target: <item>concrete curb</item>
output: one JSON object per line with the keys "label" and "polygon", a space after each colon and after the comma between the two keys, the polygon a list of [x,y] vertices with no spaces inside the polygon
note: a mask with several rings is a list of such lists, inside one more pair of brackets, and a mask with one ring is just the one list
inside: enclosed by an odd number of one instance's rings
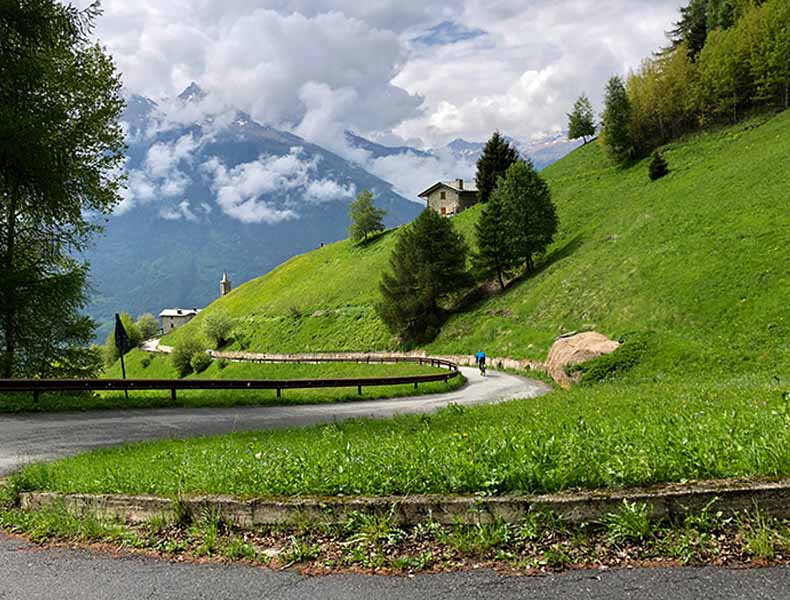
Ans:
{"label": "concrete curb", "polygon": [[413,525],[430,520],[445,524],[463,523],[472,524],[500,521],[517,524],[533,511],[550,511],[569,523],[600,522],[607,514],[619,512],[624,501],[649,504],[654,519],[676,517],[699,512],[712,503],[716,511],[732,514],[758,509],[776,518],[790,519],[790,479],[778,481],[730,480],[663,485],[651,488],[547,495],[499,497],[422,496],[400,497],[307,498],[239,500],[228,496],[197,496],[174,500],[161,497],[75,494],[68,495],[44,492],[20,494],[20,507],[25,510],[59,507],[79,516],[91,514],[139,524],[159,515],[172,519],[186,514],[197,515],[206,510],[214,510],[241,528],[294,523],[343,523],[353,513],[388,514],[400,525]]}

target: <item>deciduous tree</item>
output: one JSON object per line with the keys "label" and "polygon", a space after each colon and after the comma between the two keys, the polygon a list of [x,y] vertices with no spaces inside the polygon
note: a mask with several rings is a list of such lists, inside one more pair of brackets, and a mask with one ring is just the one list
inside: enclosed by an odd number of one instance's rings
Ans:
{"label": "deciduous tree", "polygon": [[373,203],[373,195],[368,189],[364,189],[350,205],[349,212],[351,223],[349,230],[349,234],[352,241],[357,242],[366,240],[368,236],[384,230],[383,218],[386,214],[385,210],[376,207]]}
{"label": "deciduous tree", "polygon": [[90,31],[99,12],[98,3],[82,11],[54,0],[6,0],[0,4],[0,271],[0,377],[33,376],[52,371],[53,365],[61,364],[66,354],[77,352],[92,340],[93,325],[78,313],[85,307],[86,267],[73,257],[86,246],[100,227],[100,220],[119,202],[124,144],[119,118],[123,107],[120,78],[112,62],[99,45],[89,43]]}
{"label": "deciduous tree", "polygon": [[595,135],[595,118],[592,106],[586,95],[582,94],[575,102],[572,112],[568,114],[569,121],[568,126],[569,132],[568,137],[571,139],[577,139],[582,138],[584,143],[587,144],[587,138]]}

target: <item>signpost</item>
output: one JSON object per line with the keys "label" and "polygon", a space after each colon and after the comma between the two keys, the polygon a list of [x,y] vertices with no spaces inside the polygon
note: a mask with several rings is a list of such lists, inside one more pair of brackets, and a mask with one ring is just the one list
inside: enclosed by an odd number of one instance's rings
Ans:
{"label": "signpost", "polygon": [[[122,378],[126,380],[126,376],[124,360],[124,354],[129,350],[130,343],[129,338],[118,313],[115,314],[116,321],[115,326],[115,331],[114,335],[116,348],[119,350],[122,372]],[[126,400],[128,400],[128,390],[124,390]]]}

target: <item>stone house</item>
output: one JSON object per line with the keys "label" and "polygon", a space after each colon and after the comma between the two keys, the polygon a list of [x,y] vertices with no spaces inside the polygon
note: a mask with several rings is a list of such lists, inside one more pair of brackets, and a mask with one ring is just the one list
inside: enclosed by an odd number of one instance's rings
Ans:
{"label": "stone house", "polygon": [[173,308],[162,310],[159,315],[161,322],[162,330],[163,334],[167,334],[176,329],[184,325],[194,318],[201,310],[196,308],[190,309]]}
{"label": "stone house", "polygon": [[427,202],[427,207],[444,216],[451,216],[456,214],[477,203],[478,199],[477,190],[474,184],[465,183],[463,179],[456,179],[450,182],[438,182],[419,194],[419,198],[424,198]]}

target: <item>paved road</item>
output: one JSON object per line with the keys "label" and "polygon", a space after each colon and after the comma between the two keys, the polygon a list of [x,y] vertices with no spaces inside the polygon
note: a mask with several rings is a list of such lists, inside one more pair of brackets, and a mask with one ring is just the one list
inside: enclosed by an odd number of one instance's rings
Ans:
{"label": "paved road", "polygon": [[465,600],[502,600],[506,599],[577,600],[605,599],[612,600],[689,600],[703,598],[722,600],[781,600],[790,598],[790,569],[784,567],[742,570],[711,568],[647,569],[597,571],[575,571],[547,577],[513,577],[482,570],[461,573],[420,575],[413,578],[348,575],[306,577],[292,571],[277,572],[262,568],[234,565],[177,563],[132,556],[116,557],[84,551],[36,548],[24,542],[0,536],[0,600],[43,600],[71,598],[86,600],[137,600],[145,598],[197,600],[287,599],[292,600],[345,600],[365,598],[410,600],[461,598]]}
{"label": "paved road", "polygon": [[551,390],[545,384],[505,373],[489,371],[489,376],[483,379],[475,369],[461,368],[469,383],[462,388],[448,393],[418,397],[333,404],[205,409],[158,409],[34,414],[0,416],[0,476],[8,473],[26,463],[52,459],[99,447],[118,445],[138,440],[182,437],[226,433],[237,431],[304,426],[358,417],[382,418],[398,414],[431,412],[450,403],[472,405],[521,398],[533,398]]}

